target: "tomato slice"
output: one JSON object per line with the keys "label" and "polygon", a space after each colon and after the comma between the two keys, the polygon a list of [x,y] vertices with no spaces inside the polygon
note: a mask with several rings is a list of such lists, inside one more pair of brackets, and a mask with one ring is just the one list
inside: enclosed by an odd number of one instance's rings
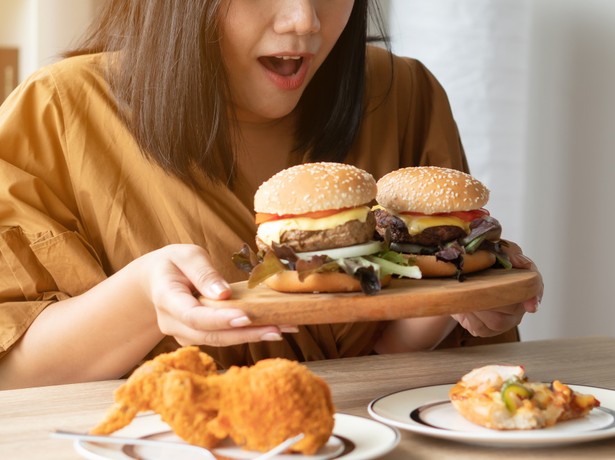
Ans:
{"label": "tomato slice", "polygon": [[284,219],[297,218],[306,218],[317,219],[327,217],[342,212],[351,208],[340,208],[342,209],[327,210],[311,212],[303,214],[286,214],[282,215],[265,213],[256,213],[255,219],[255,223],[259,225],[265,222],[276,220]]}
{"label": "tomato slice", "polygon": [[484,208],[474,210],[466,211],[456,211],[448,213],[425,214],[417,212],[402,212],[401,214],[416,216],[423,216],[427,217],[440,216],[444,217],[448,216],[455,217],[462,220],[466,222],[470,222],[475,219],[489,215],[489,211]]}

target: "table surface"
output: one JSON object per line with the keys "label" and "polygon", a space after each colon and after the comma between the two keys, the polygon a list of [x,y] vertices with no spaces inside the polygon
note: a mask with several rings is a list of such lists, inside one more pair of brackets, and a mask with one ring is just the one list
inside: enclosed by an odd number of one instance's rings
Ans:
{"label": "table surface", "polygon": [[[312,371],[325,378],[331,388],[335,405],[338,412],[368,417],[367,406],[375,398],[409,388],[452,383],[470,369],[488,364],[523,363],[530,378],[536,380],[550,381],[556,378],[568,383],[591,385],[615,390],[615,337],[581,337],[576,338],[503,344],[415,353],[373,356],[314,362],[308,365]],[[89,383],[0,391],[0,459],[76,459],[81,458],[74,450],[71,441],[50,438],[49,433],[58,428],[86,431],[100,421],[112,402],[112,392],[121,382],[116,380]],[[476,446],[422,436],[402,430],[402,440],[396,449],[382,458],[386,460],[417,459],[493,459],[495,455],[505,455],[507,459],[576,459],[580,458],[615,459],[615,438],[560,447],[538,448],[497,448]]]}

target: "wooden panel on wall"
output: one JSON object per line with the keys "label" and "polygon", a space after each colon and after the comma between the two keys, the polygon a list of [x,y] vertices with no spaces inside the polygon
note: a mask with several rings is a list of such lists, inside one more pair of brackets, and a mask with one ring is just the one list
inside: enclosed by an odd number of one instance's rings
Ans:
{"label": "wooden panel on wall", "polygon": [[0,103],[3,102],[13,89],[17,86],[18,78],[18,48],[0,48]]}

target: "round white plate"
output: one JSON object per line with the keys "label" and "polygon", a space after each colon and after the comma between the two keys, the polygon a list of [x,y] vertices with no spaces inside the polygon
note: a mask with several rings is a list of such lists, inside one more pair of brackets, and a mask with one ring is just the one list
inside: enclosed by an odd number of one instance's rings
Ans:
{"label": "round white plate", "polygon": [[534,430],[503,431],[487,429],[469,421],[459,414],[449,401],[448,393],[452,385],[439,385],[405,390],[375,399],[368,405],[368,412],[375,419],[399,428],[429,436],[468,443],[495,446],[507,446],[530,447],[576,443],[597,440],[615,436],[615,391],[591,386],[569,385],[572,389],[581,393],[592,394],[601,402],[601,407],[595,409],[584,418],[561,422],[552,427]]}
{"label": "round white plate", "polygon": [[[367,460],[379,457],[389,452],[397,446],[400,440],[400,432],[395,428],[368,418],[336,413],[333,434],[327,444],[315,455],[309,456],[295,455],[279,455],[273,458],[279,460],[322,460],[336,458],[347,460]],[[173,448],[165,449],[146,447],[128,446],[117,444],[82,441],[75,441],[75,449],[83,457],[92,460],[132,460],[136,459],[149,460],[176,460],[192,458],[189,453]],[[182,442],[156,414],[145,414],[135,418],[131,424],[115,433],[119,436],[154,439],[172,442]],[[212,451],[227,458],[242,460],[254,458],[258,453],[245,451],[227,442]]]}

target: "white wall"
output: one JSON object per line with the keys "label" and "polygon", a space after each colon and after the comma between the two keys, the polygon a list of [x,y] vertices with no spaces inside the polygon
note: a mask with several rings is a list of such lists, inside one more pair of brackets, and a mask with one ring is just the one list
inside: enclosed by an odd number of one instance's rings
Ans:
{"label": "white wall", "polygon": [[608,0],[532,0],[533,29],[530,74],[530,89],[528,153],[528,178],[531,186],[526,204],[528,215],[526,226],[528,250],[539,260],[548,283],[540,319],[527,324],[527,336],[601,334],[615,336],[615,274],[613,270],[615,217],[615,9],[615,2]]}
{"label": "white wall", "polygon": [[85,30],[96,8],[102,0],[0,0],[0,46],[19,47],[20,54],[19,76],[21,80],[38,68],[52,62],[57,58],[59,53],[71,44],[73,40]]}
{"label": "white wall", "polygon": [[538,314],[527,316],[521,328],[523,339],[533,339],[585,335],[615,335],[615,313],[611,261],[615,259],[614,230],[615,170],[615,2],[607,0],[384,0],[383,5],[388,9],[394,52],[421,58],[447,88],[474,175],[486,182],[493,194],[488,208],[503,223],[505,237],[518,241],[539,266],[545,280],[545,294]]}
{"label": "white wall", "polygon": [[30,50],[34,49],[35,45],[33,37],[37,22],[28,20],[36,15],[33,9],[34,2],[27,0],[0,0],[0,46],[7,47],[14,47],[19,49],[19,81],[26,75],[27,70],[32,68],[32,62],[33,54]]}

